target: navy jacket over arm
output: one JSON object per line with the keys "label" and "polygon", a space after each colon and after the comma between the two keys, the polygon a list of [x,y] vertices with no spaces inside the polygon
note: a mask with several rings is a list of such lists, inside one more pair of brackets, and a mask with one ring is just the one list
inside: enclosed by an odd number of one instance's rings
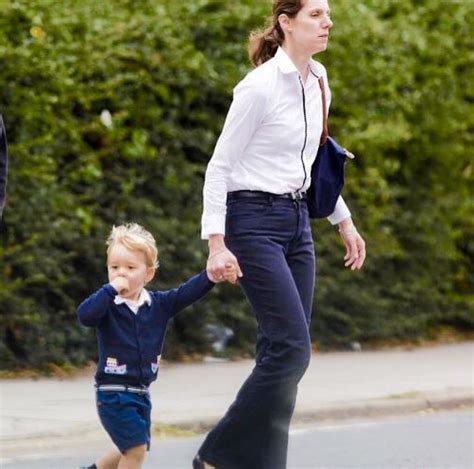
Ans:
{"label": "navy jacket over arm", "polygon": [[214,286],[204,271],[190,279],[177,288],[171,290],[151,292],[151,305],[143,304],[135,315],[126,304],[116,305],[114,301],[117,292],[110,284],[106,284],[84,301],[78,308],[77,312],[79,320],[83,325],[97,328],[99,358],[96,374],[96,384],[113,384],[148,385],[157,378],[162,347],[168,321],[178,312],[204,296]]}
{"label": "navy jacket over arm", "polygon": [[6,133],[4,125],[2,116],[0,114],[0,218],[1,218],[3,210],[5,203],[6,192],[7,176],[8,160],[7,145]]}

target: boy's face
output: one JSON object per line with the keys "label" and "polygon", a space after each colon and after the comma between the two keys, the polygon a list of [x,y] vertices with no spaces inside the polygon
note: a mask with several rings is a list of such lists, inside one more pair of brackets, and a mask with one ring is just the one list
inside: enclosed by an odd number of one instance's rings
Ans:
{"label": "boy's face", "polygon": [[122,277],[126,279],[128,283],[128,287],[126,292],[121,294],[122,297],[136,301],[138,299],[142,289],[153,277],[155,273],[155,268],[147,266],[144,252],[134,250],[130,250],[120,243],[114,243],[111,247],[108,254],[107,262],[108,278],[110,283],[118,277]]}

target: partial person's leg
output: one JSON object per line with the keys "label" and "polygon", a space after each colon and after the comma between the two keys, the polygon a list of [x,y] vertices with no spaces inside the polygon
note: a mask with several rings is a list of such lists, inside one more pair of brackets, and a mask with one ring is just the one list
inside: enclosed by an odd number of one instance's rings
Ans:
{"label": "partial person's leg", "polygon": [[126,450],[122,456],[118,465],[118,469],[140,469],[142,466],[144,460],[147,446],[144,444]]}
{"label": "partial person's leg", "polygon": [[299,204],[298,235],[294,237],[288,247],[286,257],[289,266],[299,293],[308,326],[310,325],[315,285],[316,268],[314,242],[307,210],[306,202]]}
{"label": "partial person's leg", "polygon": [[[286,254],[286,259],[297,288],[303,309],[307,325],[309,330],[312,309],[315,283],[315,262],[314,243],[308,218],[306,215],[306,205],[300,206],[300,217],[298,225],[298,233],[287,247]],[[294,406],[280,406],[276,411],[275,422],[290,422],[294,410]],[[280,432],[278,427],[274,429],[274,435],[269,434],[269,454],[277,454],[282,451],[278,436]]]}
{"label": "partial person's leg", "polygon": [[[125,469],[141,467],[146,449],[150,446],[150,422],[151,404],[148,394],[143,395],[129,392],[119,392],[97,391],[97,403],[99,416],[103,425],[117,448],[121,451],[117,466],[109,466],[113,468]],[[107,453],[107,459],[97,461],[99,469],[109,469],[107,465],[102,466],[98,464],[114,464],[114,453]]]}
{"label": "partial person's leg", "polygon": [[96,461],[97,469],[117,469],[120,459],[122,455],[116,446],[114,446]]}
{"label": "partial person's leg", "polygon": [[[267,212],[257,208],[253,217],[248,214],[242,214],[235,226],[226,237],[227,246],[237,256],[244,275],[240,283],[251,304],[258,322],[258,337],[256,366],[240,390],[235,401],[225,416],[208,436],[199,451],[203,459],[221,469],[284,469],[286,465],[288,429],[296,398],[297,384],[305,371],[310,357],[310,342],[306,315],[294,277],[285,257],[292,241],[297,235],[297,217],[292,203],[281,206],[277,205]],[[314,279],[314,270],[307,273],[309,278]],[[312,261],[305,264],[314,266],[314,257],[311,250]]]}

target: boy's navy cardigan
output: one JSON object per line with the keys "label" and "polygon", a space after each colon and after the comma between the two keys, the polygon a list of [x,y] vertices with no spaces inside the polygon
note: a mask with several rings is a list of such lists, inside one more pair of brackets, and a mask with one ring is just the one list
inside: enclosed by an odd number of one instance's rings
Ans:
{"label": "boy's navy cardigan", "polygon": [[184,308],[204,296],[214,286],[204,270],[173,290],[150,292],[151,304],[143,304],[135,315],[126,304],[116,305],[114,301],[117,292],[110,284],[106,284],[84,301],[78,308],[77,312],[79,320],[83,325],[97,329],[99,359],[95,378],[97,384],[147,385],[157,378],[160,357],[167,324],[170,318]]}

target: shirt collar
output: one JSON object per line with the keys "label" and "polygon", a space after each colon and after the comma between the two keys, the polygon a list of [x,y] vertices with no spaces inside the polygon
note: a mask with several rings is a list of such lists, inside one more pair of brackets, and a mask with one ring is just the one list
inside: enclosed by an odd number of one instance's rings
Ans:
{"label": "shirt collar", "polygon": [[[280,70],[283,74],[298,73],[299,75],[299,72],[295,65],[291,59],[282,47],[278,47],[277,51],[274,57],[278,66]],[[322,75],[321,71],[318,66],[317,61],[316,63],[312,58],[309,63],[309,66],[313,74],[317,76],[318,78]]]}
{"label": "shirt collar", "polygon": [[298,71],[296,67],[288,55],[282,47],[278,47],[277,51],[274,57],[277,64],[279,68],[283,74],[298,73]]}
{"label": "shirt collar", "polygon": [[129,306],[135,306],[139,308],[146,303],[148,305],[152,304],[151,303],[151,296],[148,291],[144,288],[143,288],[137,301],[130,300],[126,298],[121,297],[120,295],[116,295],[114,299],[114,303],[118,305],[125,303]]}

